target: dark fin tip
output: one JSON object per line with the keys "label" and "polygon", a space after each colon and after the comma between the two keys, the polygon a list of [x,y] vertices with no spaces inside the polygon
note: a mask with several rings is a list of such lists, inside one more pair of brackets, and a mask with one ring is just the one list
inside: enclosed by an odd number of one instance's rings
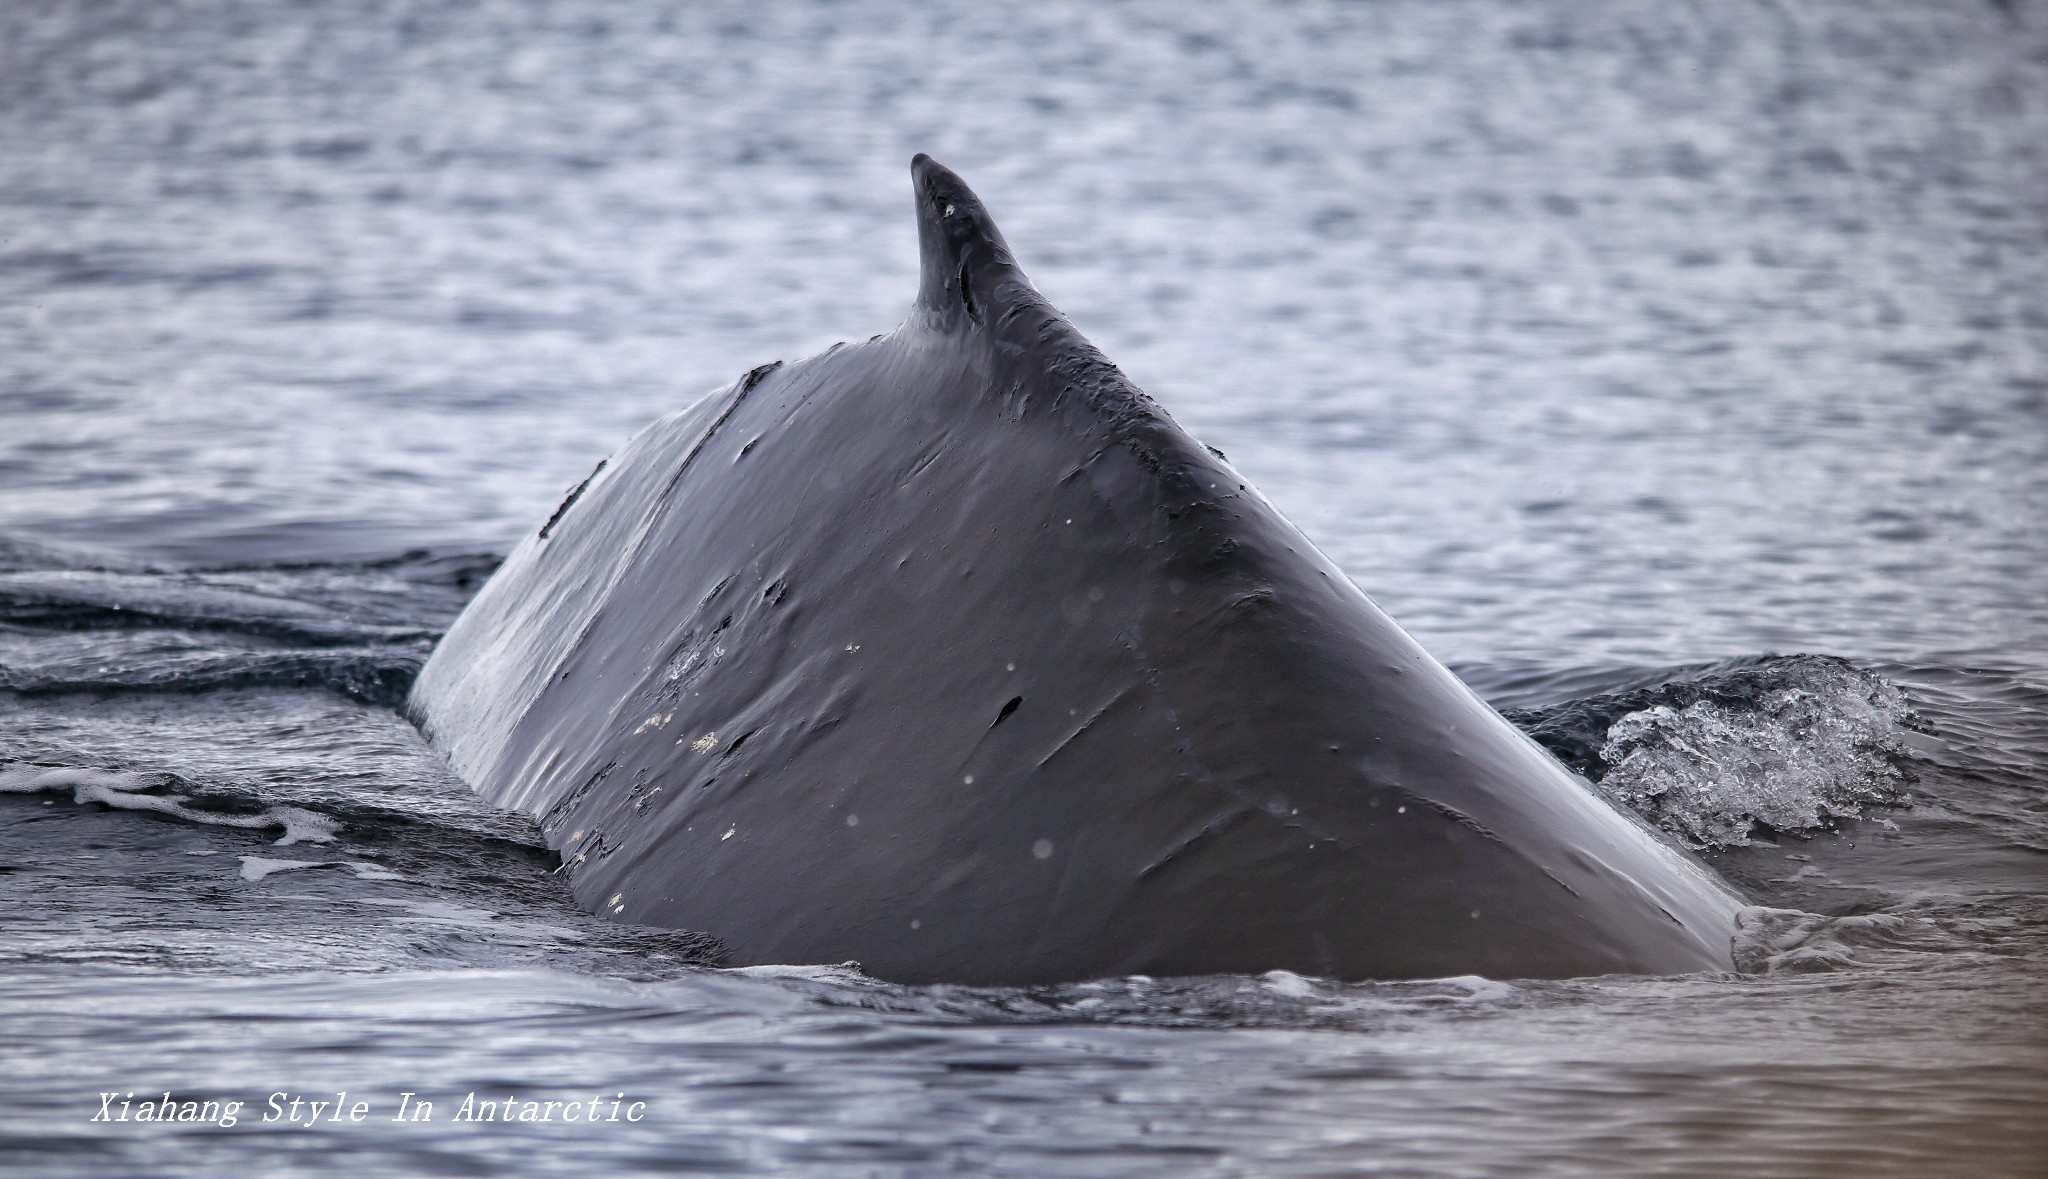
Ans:
{"label": "dark fin tip", "polygon": [[946,324],[982,322],[1000,284],[1011,281],[1025,283],[1002,236],[982,202],[960,177],[922,152],[911,161],[919,230],[922,274],[917,307]]}

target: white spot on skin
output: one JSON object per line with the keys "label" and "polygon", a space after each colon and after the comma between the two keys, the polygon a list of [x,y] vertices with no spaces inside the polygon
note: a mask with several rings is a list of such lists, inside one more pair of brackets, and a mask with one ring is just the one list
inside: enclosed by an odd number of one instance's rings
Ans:
{"label": "white spot on skin", "polygon": [[736,825],[720,836],[721,841],[728,840],[736,833]]}
{"label": "white spot on skin", "polygon": [[709,732],[691,743],[691,750],[700,753],[706,753],[712,750],[717,744],[717,733]]}
{"label": "white spot on skin", "polygon": [[1397,813],[1405,813],[1407,809],[1405,805],[1397,807]]}
{"label": "white spot on skin", "polygon": [[619,893],[610,898],[607,904],[613,906],[621,905],[623,900],[623,893]]}
{"label": "white spot on skin", "polygon": [[859,826],[859,818],[857,814],[850,813],[846,816],[845,825],[851,828]]}
{"label": "white spot on skin", "polygon": [[1013,673],[1016,669],[1016,666],[1014,662],[1006,664],[1006,670]]}
{"label": "white spot on skin", "polygon": [[963,781],[965,784],[972,785],[974,779],[972,774],[964,776]]}
{"label": "white spot on skin", "polygon": [[1035,859],[1042,860],[1050,858],[1054,852],[1054,846],[1051,841],[1044,839],[1039,839],[1032,845],[1032,854]]}
{"label": "white spot on skin", "polygon": [[1475,909],[1470,912],[1471,918],[1476,920],[1480,918],[1481,914],[1480,910]]}
{"label": "white spot on skin", "polygon": [[912,919],[910,922],[910,927],[913,931],[921,928],[921,921],[917,919]]}

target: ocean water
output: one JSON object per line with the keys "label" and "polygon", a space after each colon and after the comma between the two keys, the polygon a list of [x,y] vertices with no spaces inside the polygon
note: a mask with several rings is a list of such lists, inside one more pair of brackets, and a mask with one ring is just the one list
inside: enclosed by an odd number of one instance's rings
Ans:
{"label": "ocean water", "polygon": [[[2048,1175],[2048,10],[2039,3],[1048,3],[999,7],[888,3],[77,3],[0,5],[0,1166],[19,1175],[755,1173],[814,1175]],[[893,327],[916,289],[907,160],[922,149],[976,185],[1040,289],[1196,435],[1220,448],[1421,642],[1607,794],[1695,848],[1751,899],[1728,976],[1353,983],[1293,976],[1110,980],[1034,989],[906,988],[832,966],[719,971],[693,933],[616,925],[575,909],[531,823],[478,802],[395,711],[432,644],[504,552],[634,429],[755,367]]]}

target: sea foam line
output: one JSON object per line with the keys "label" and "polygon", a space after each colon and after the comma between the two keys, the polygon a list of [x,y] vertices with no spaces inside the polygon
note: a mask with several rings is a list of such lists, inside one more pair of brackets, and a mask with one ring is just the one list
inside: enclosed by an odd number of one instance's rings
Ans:
{"label": "sea foam line", "polygon": [[147,775],[87,768],[19,765],[0,770],[0,793],[34,793],[70,789],[77,804],[97,802],[112,808],[154,812],[201,824],[259,830],[276,829],[283,832],[276,845],[331,842],[339,831],[340,823],[332,817],[298,807],[273,806],[257,814],[236,815],[192,808],[176,797],[143,793],[154,784]]}

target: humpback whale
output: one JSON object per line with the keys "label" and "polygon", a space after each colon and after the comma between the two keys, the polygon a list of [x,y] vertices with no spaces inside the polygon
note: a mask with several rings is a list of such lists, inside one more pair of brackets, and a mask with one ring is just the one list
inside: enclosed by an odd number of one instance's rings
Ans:
{"label": "humpback whale", "polygon": [[1293,971],[1348,979],[1727,971],[1738,897],[1705,867],[1605,801],[1436,662],[1225,460],[1182,430],[1034,290],[975,193],[923,154],[912,165],[922,269],[914,310],[896,331],[796,362],[769,364],[646,428],[594,471],[505,561],[440,641],[409,695],[407,713],[476,791],[536,817],[582,905],[619,920],[713,934],[735,965],[858,961],[870,975],[907,983],[1032,984],[1111,976]]}

